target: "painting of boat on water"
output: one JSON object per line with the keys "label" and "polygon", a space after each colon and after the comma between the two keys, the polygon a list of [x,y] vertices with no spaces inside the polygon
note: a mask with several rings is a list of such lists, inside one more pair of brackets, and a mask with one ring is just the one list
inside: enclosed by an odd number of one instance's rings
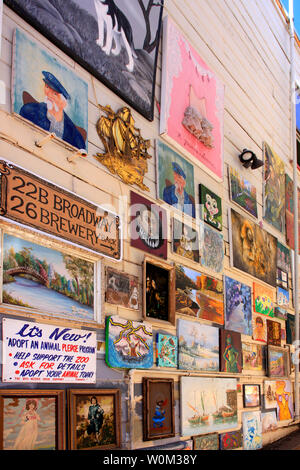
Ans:
{"label": "painting of boat on water", "polygon": [[221,378],[185,377],[181,377],[181,436],[189,436],[200,435],[225,430],[234,429],[238,426],[237,411],[237,380],[230,378]]}
{"label": "painting of boat on water", "polygon": [[2,297],[3,303],[21,307],[26,307],[41,313],[81,320],[92,321],[96,320],[94,309],[94,289],[95,263],[65,253],[39,244],[4,233],[3,238],[3,274]]}

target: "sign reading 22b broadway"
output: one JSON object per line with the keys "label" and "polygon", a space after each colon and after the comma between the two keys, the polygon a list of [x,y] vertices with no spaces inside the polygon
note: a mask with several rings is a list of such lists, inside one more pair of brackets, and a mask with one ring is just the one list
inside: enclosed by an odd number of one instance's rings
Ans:
{"label": "sign reading 22b broadway", "polygon": [[49,234],[88,249],[92,251],[117,260],[121,260],[121,241],[119,216],[78,196],[4,160],[0,160],[0,216]]}
{"label": "sign reading 22b broadway", "polygon": [[3,318],[3,382],[41,382],[96,383],[96,333],[82,330],[10,319]]}

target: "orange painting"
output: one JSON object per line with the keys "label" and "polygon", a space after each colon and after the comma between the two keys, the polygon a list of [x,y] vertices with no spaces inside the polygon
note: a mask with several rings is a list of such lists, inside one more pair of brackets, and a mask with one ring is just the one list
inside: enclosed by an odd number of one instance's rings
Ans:
{"label": "orange painting", "polygon": [[266,315],[270,317],[274,317],[274,309],[276,300],[275,293],[273,289],[267,286],[254,282],[253,285],[253,293],[254,301],[253,303],[255,312]]}

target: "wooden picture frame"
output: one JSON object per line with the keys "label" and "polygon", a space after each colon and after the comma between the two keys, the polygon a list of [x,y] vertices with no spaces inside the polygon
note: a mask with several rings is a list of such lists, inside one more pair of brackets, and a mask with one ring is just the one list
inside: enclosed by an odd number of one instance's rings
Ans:
{"label": "wooden picture frame", "polygon": [[175,404],[174,399],[174,379],[154,378],[143,378],[143,440],[145,441],[173,437],[175,436],[175,415],[174,408]]}
{"label": "wooden picture frame", "polygon": [[[39,390],[2,389],[0,393],[0,450],[10,449],[15,450],[35,450],[41,449],[65,450],[65,394],[64,390],[47,390],[43,389]],[[49,436],[49,430],[45,423],[46,413],[50,414],[51,420],[55,419],[55,435],[52,439],[52,443],[50,445]],[[9,422],[10,433],[5,433],[6,406],[10,407],[8,418]],[[16,425],[12,427],[11,421],[13,417],[12,410],[14,411],[18,419]],[[39,430],[39,421],[43,419],[43,428]],[[55,408],[53,411],[53,402],[50,401],[52,397],[55,402]],[[38,438],[39,440],[39,447],[34,447]],[[16,436],[15,441],[11,442],[15,434]]]}
{"label": "wooden picture frame", "polygon": [[[250,408],[259,407],[261,404],[261,398],[260,385],[258,384],[243,384],[243,404],[244,408]],[[253,396],[254,391],[256,396],[252,399],[252,403],[250,400],[250,396]]]}
{"label": "wooden picture frame", "polygon": [[[143,264],[143,317],[149,321],[167,322],[175,326],[175,271],[174,267],[164,262],[145,256]],[[149,300],[150,302],[152,297],[154,303],[153,308],[155,311],[155,303],[157,299],[154,289],[151,288],[157,285],[161,295],[165,283],[163,277],[167,278],[167,287],[168,291],[165,295],[165,301],[164,306],[161,310],[165,310],[162,312],[158,311],[157,316],[151,316],[149,309]],[[159,283],[155,281],[154,277],[160,274],[161,276],[161,287],[159,287]],[[160,318],[158,317],[164,313],[166,318]],[[160,304],[156,309],[161,309]],[[167,304],[167,308],[165,308],[166,302]],[[153,280],[155,284],[152,283]]]}
{"label": "wooden picture frame", "polygon": [[[121,393],[119,389],[68,389],[68,423],[69,449],[74,450],[85,450],[114,449],[120,447],[121,431],[121,418],[120,397]],[[79,420],[75,410],[80,407],[82,413],[83,409],[87,414],[86,418],[81,418],[82,426],[78,427]],[[87,421],[93,419],[94,416],[94,421],[87,424]],[[113,419],[108,415],[113,412]],[[112,431],[112,436],[106,435]],[[106,431],[103,437],[103,430]],[[97,433],[97,425],[98,427],[98,436]],[[98,438],[98,446],[96,442]],[[101,438],[103,442],[101,445]]]}
{"label": "wooden picture frame", "polygon": [[288,348],[284,348],[273,346],[267,345],[267,371],[268,377],[277,378],[288,378],[290,369],[290,365],[289,350]]}

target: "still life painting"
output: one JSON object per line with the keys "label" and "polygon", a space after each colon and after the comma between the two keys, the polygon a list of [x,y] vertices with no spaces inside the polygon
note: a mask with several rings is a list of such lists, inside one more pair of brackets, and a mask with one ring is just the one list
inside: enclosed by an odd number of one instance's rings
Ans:
{"label": "still life painting", "polygon": [[200,264],[204,267],[210,269],[215,272],[219,273],[223,271],[224,261],[224,243],[223,234],[214,230],[202,222],[200,222]]}
{"label": "still life painting", "polygon": [[264,216],[263,214],[265,220],[278,230],[283,233],[285,229],[285,168],[284,163],[268,144],[265,141],[263,146],[264,158],[264,173],[263,194],[264,204],[263,202]]}
{"label": "still life painting", "polygon": [[252,304],[251,287],[248,286],[225,275],[224,279],[225,287],[224,286],[225,294],[225,325],[226,329],[236,331],[243,334],[252,336]]}
{"label": "still life painting", "polygon": [[156,339],[156,363],[157,367],[166,367],[177,368],[178,360],[178,340],[177,336],[162,333],[158,333]]}
{"label": "still life painting", "polygon": [[203,217],[202,217],[205,222],[213,227],[218,230],[222,231],[222,202],[221,197],[217,195],[201,183],[199,186],[199,201],[201,205],[201,210]]}

